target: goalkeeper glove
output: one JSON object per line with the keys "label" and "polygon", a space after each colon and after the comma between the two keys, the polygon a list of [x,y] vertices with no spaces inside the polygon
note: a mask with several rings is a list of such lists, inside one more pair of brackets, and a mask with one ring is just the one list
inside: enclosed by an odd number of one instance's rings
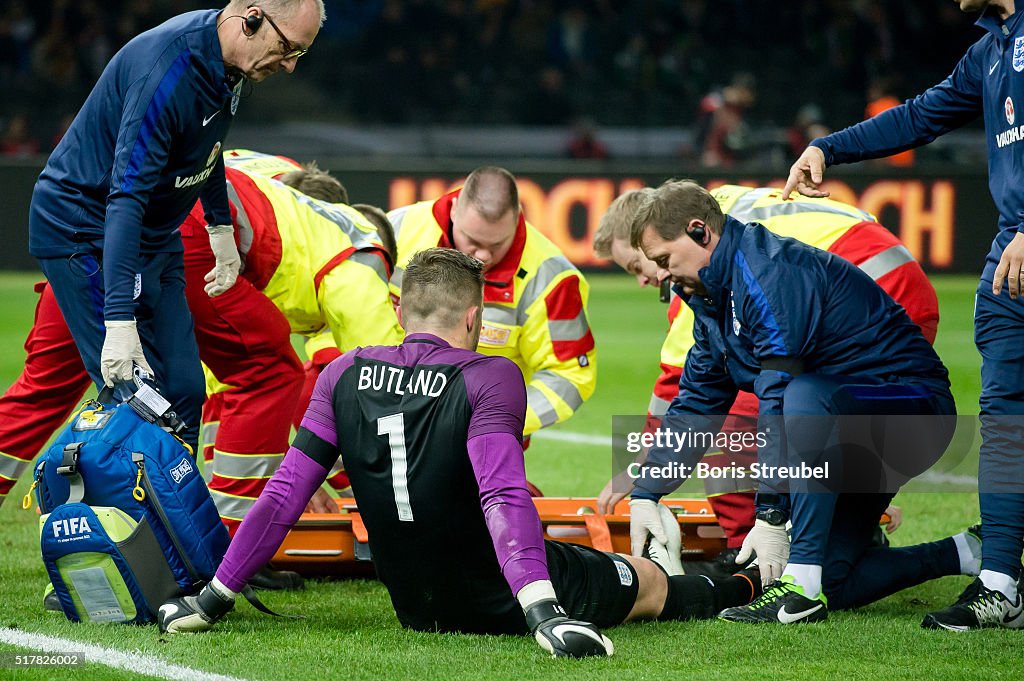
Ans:
{"label": "goalkeeper glove", "polygon": [[162,605],[158,612],[158,626],[161,633],[182,633],[207,631],[234,607],[234,595],[225,588],[217,588],[212,581],[196,595],[172,599]]}
{"label": "goalkeeper glove", "polygon": [[[550,581],[538,581],[525,586],[517,596],[523,605],[527,623],[539,645],[553,657],[567,657],[580,658],[594,656],[611,656],[614,652],[614,645],[597,627],[590,623],[569,618],[564,609],[558,604]],[[527,604],[525,600],[533,601]]]}

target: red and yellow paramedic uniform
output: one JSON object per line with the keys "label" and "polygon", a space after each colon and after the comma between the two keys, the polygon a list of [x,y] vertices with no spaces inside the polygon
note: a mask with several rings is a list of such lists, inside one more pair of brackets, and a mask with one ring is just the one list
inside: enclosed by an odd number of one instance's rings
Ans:
{"label": "red and yellow paramedic uniform", "polygon": [[[306,334],[305,349],[308,359],[304,364],[305,380],[293,417],[293,425],[297,428],[306,410],[317,376],[324,367],[342,354],[335,344],[334,335],[328,326],[315,334]],[[287,157],[270,155],[250,150],[239,150],[227,151],[227,157],[232,167],[241,171],[248,175],[258,175],[279,179],[285,174],[294,171],[300,167],[297,162]],[[215,394],[220,388],[207,369],[207,382],[208,394]],[[344,489],[348,487],[348,480],[345,475],[338,480],[331,478],[330,482],[337,488]]]}
{"label": "red and yellow paramedic uniform", "polygon": [[[924,271],[898,238],[878,223],[872,215],[849,205],[827,199],[813,199],[801,196],[783,202],[780,190],[725,185],[712,191],[725,213],[743,222],[758,222],[775,234],[796,239],[849,260],[866,272],[902,306],[930,342],[934,342],[939,316],[937,296]],[[661,373],[655,385],[648,411],[650,417],[662,417],[676,394],[686,355],[692,345],[693,312],[677,297],[673,297],[668,313],[670,328],[661,351]],[[706,491],[731,548],[738,547],[754,522],[753,487],[748,480],[706,478]],[[740,392],[725,425],[725,429],[750,429],[756,427],[758,403],[753,394]],[[711,453],[706,462],[724,464],[737,458]]]}
{"label": "red and yellow paramedic uniform", "polygon": [[[287,449],[291,418],[303,380],[302,367],[290,344],[290,333],[316,334],[329,325],[335,342],[342,346],[396,343],[403,337],[391,304],[387,281],[391,268],[374,227],[349,206],[320,203],[258,173],[263,170],[276,174],[297,168],[291,160],[251,153],[226,153],[229,195],[239,248],[246,262],[245,273],[231,290],[212,300],[203,290],[204,278],[214,262],[199,205],[181,227],[185,252],[186,291],[193,314],[201,358],[212,371],[219,391],[208,399],[204,411],[205,458],[214,475],[210,486],[227,525],[233,529],[257,496]],[[22,374],[0,399],[0,501],[55,430],[59,428],[92,383],[50,289],[41,283],[36,289],[41,293],[34,324],[25,346],[28,354]]]}
{"label": "red and yellow paramedic uniform", "polygon": [[197,206],[180,228],[185,245],[186,293],[195,321],[201,359],[207,367],[210,392],[203,411],[202,443],[212,494],[224,521],[232,532],[251,507],[286,453],[296,403],[300,397],[306,374],[291,344],[291,333],[314,336],[329,328],[334,343],[345,350],[361,345],[399,344],[403,335],[389,296],[388,281],[391,265],[374,226],[362,214],[346,205],[319,202],[269,177],[296,168],[285,159],[248,152],[226,152],[225,160],[228,191],[244,270],[234,288],[213,299],[203,291],[203,274],[214,267],[201,207]]}
{"label": "red and yellow paramedic uniform", "polygon": [[[485,273],[483,324],[478,349],[482,354],[506,356],[521,368],[527,384],[528,406],[524,433],[526,437],[538,430],[566,420],[592,395],[596,386],[596,350],[587,315],[589,287],[579,270],[542,234],[520,215],[513,243],[506,256]],[[388,216],[394,226],[400,260],[391,281],[392,293],[399,295],[404,267],[417,252],[436,246],[451,247],[451,203],[461,190],[456,190],[432,202],[422,202],[391,211]]]}

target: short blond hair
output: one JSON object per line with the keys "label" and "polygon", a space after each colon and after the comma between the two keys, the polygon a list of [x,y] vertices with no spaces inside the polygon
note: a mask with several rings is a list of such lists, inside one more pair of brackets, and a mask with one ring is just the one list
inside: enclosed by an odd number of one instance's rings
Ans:
{"label": "short blond hair", "polygon": [[593,241],[594,252],[599,258],[612,258],[612,245],[615,240],[619,240],[629,243],[632,220],[642,202],[654,192],[653,188],[646,187],[641,189],[627,191],[612,202],[601,219]]}
{"label": "short blond hair", "polygon": [[416,254],[407,265],[402,279],[400,305],[405,326],[429,326],[433,328],[450,329],[457,327],[466,311],[473,306],[483,306],[483,263],[455,249],[443,248],[430,248]]}

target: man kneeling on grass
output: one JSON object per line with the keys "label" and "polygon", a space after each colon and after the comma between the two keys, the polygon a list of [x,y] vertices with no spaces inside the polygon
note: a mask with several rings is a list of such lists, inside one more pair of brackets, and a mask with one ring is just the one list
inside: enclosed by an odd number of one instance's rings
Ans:
{"label": "man kneeling on grass", "polygon": [[973,529],[933,542],[900,548],[872,546],[879,516],[905,482],[929,469],[945,452],[957,424],[947,371],[916,323],[864,270],[833,254],[772,233],[758,222],[745,223],[724,214],[713,194],[691,181],[671,181],[652,191],[634,212],[629,242],[657,266],[657,279],[670,278],[694,315],[693,338],[676,397],[667,409],[661,428],[668,437],[651,447],[627,489],[611,491],[599,506],[611,506],[631,494],[631,533],[638,548],[648,533],[661,533],[659,499],[678,488],[710,447],[707,433],[718,433],[740,390],[754,393],[759,401],[758,425],[750,440],[756,442],[759,472],[756,519],[738,558],[756,554],[766,591],[752,604],[726,609],[718,617],[733,622],[787,624],[824,621],[830,608],[837,610],[859,607],[925,581],[947,575],[979,574],[981,543]]}
{"label": "man kneeling on grass", "polygon": [[755,568],[724,579],[690,576],[669,577],[651,560],[602,552],[577,545],[544,540],[541,523],[527,489],[522,444],[526,397],[522,373],[509,359],[475,353],[481,325],[483,275],[481,263],[455,250],[435,248],[418,253],[408,265],[403,282],[400,315],[407,334],[402,346],[357,348],[334,361],[319,377],[310,405],[286,458],[242,523],[214,580],[197,595],[172,600],[159,609],[159,628],[170,633],[206,630],[226,614],[251,574],[270,559],[340,455],[367,528],[377,573],[388,590],[402,626],[422,631],[534,635],[541,647],[555,656],[611,656],[614,647],[599,629],[639,618],[680,619],[711,618],[725,608],[748,603],[760,593],[760,577]]}

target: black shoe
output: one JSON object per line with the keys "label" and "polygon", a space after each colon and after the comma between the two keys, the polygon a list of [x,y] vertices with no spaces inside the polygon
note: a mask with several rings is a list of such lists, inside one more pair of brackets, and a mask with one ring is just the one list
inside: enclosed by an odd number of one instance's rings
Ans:
{"label": "black shoe", "polygon": [[59,599],[52,586],[48,585],[48,589],[44,595],[43,604],[44,610],[53,612],[64,613]]}
{"label": "black shoe", "polygon": [[879,525],[874,528],[871,539],[869,544],[869,548],[880,547],[888,547],[890,544],[889,539],[883,527]]}
{"label": "black shoe", "polygon": [[804,596],[802,588],[794,583],[789,575],[772,583],[758,598],[748,605],[725,609],[718,616],[720,620],[748,623],[776,623],[787,624],[824,621],[827,617],[827,600],[823,593],[813,600]]}
{"label": "black shoe", "polygon": [[736,559],[742,549],[738,548],[729,548],[725,549],[718,554],[713,561],[716,569],[722,573],[730,575],[747,568],[754,559],[752,558],[745,564],[737,564]]}
{"label": "black shoe", "polygon": [[278,571],[265,566],[249,579],[248,584],[256,589],[267,590],[300,590],[304,588],[304,580],[298,573],[291,571]]}
{"label": "black shoe", "polygon": [[683,560],[684,574],[705,575],[718,578],[727,578],[747,568],[756,560],[752,559],[744,565],[736,564],[735,559],[739,552],[739,548],[727,549],[723,550],[709,561],[701,561]]}
{"label": "black shoe", "polygon": [[955,605],[962,605],[975,599],[979,595],[982,584],[981,580],[976,578],[970,583],[958,597],[954,604]]}
{"label": "black shoe", "polygon": [[923,628],[963,631],[974,629],[996,627],[1015,629],[1024,628],[1024,606],[1020,592],[1013,603],[1001,592],[986,588],[979,579],[975,579],[960,596],[954,604],[944,609],[927,614],[921,624]]}
{"label": "black shoe", "polygon": [[198,632],[208,630],[234,607],[234,597],[225,595],[217,590],[212,584],[207,584],[198,594],[171,599],[159,607],[157,618],[158,628],[161,633],[177,633]]}

